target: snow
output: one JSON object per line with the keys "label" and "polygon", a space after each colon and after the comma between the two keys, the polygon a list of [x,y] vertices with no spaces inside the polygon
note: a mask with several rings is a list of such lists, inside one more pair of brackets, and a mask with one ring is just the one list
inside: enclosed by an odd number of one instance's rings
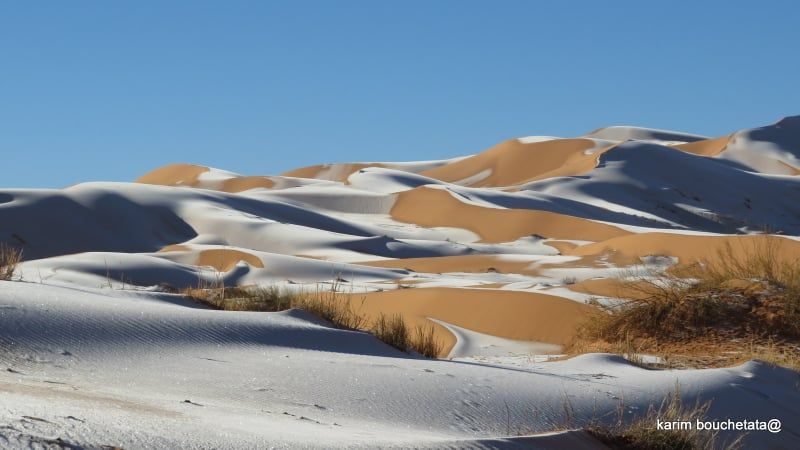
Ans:
{"label": "snow", "polygon": [[[727,369],[652,371],[634,367],[618,356],[593,354],[557,362],[532,362],[526,368],[466,361],[424,360],[398,352],[365,333],[336,330],[301,312],[269,313],[218,312],[199,308],[174,295],[114,290],[82,289],[14,282],[0,282],[0,326],[8,352],[0,353],[0,387],[5,401],[0,418],[8,427],[1,433],[6,446],[22,446],[43,438],[59,438],[71,444],[134,447],[233,448],[270,446],[339,447],[479,447],[483,441],[549,430],[565,421],[564,403],[569,402],[574,420],[594,418],[610,421],[621,403],[627,414],[641,413],[679,386],[684,401],[715,399],[709,414],[713,418],[780,418],[788,431],[800,425],[800,400],[794,373],[753,362]],[[761,433],[748,437],[761,445],[792,447],[796,438],[790,433]]]}

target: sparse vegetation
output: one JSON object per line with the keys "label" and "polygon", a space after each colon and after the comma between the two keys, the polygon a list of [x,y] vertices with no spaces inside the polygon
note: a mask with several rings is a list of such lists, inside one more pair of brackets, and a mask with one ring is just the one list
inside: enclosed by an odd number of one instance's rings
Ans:
{"label": "sparse vegetation", "polygon": [[318,288],[312,293],[302,292],[298,293],[272,286],[227,287],[218,275],[212,282],[201,280],[196,287],[192,287],[182,290],[182,294],[218,309],[237,311],[252,311],[273,312],[295,308],[302,309],[332,323],[336,327],[353,330],[369,331],[382,341],[402,351],[413,350],[424,356],[432,358],[439,357],[445,346],[436,338],[433,325],[417,326],[411,331],[401,314],[386,315],[381,313],[370,325],[365,315],[355,308],[350,300],[342,297],[339,281],[333,283],[329,289]]}
{"label": "sparse vegetation", "polygon": [[22,251],[15,248],[4,243],[0,243],[0,280],[11,280],[16,269],[22,258]]}
{"label": "sparse vegetation", "polygon": [[[741,445],[739,440],[720,446],[717,442],[717,433],[697,429],[694,425],[697,420],[703,420],[709,408],[709,403],[686,406],[682,403],[679,391],[676,387],[676,392],[668,395],[658,407],[652,407],[642,416],[626,421],[622,408],[618,413],[616,423],[609,426],[595,422],[586,428],[590,434],[613,449],[638,450],[698,450],[714,448],[736,449]],[[660,429],[656,426],[658,421],[677,425],[669,429]],[[693,425],[688,427],[680,426],[687,423]]]}
{"label": "sparse vegetation", "polygon": [[334,283],[328,291],[320,288],[311,293],[298,293],[275,286],[225,286],[221,276],[217,276],[210,282],[201,278],[196,287],[187,288],[181,291],[182,294],[218,309],[237,311],[249,311],[272,312],[296,308],[303,309],[319,317],[329,321],[338,327],[346,329],[363,329],[366,320],[356,311],[352,307],[350,301],[341,301],[337,298],[339,282]]}
{"label": "sparse vegetation", "polygon": [[292,307],[302,309],[330,322],[336,326],[341,328],[355,330],[364,330],[367,322],[365,317],[357,310],[352,305],[351,301],[340,298],[338,286],[338,282],[331,285],[331,289],[321,289],[318,287],[313,293],[307,294],[300,294],[296,297]]}
{"label": "sparse vegetation", "polygon": [[572,285],[577,283],[577,278],[575,277],[563,277],[561,281],[563,285]]}
{"label": "sparse vegetation", "polygon": [[435,336],[435,330],[432,324],[418,325],[411,332],[401,314],[394,314],[390,316],[381,313],[374,322],[371,331],[380,340],[398,349],[405,351],[412,350],[424,356],[431,358],[436,358],[443,352],[444,346]]}
{"label": "sparse vegetation", "polygon": [[378,317],[374,322],[372,326],[372,333],[379,339],[387,344],[404,351],[409,347],[409,334],[405,321],[401,315],[395,314],[388,316],[381,312]]}
{"label": "sparse vegetation", "polygon": [[797,368],[800,355],[800,262],[787,260],[779,254],[779,237],[767,237],[737,251],[729,244],[712,260],[672,269],[662,273],[636,277],[622,284],[624,290],[636,293],[635,298],[613,305],[596,304],[598,312],[579,329],[577,337],[568,349],[572,353],[588,351],[611,351],[622,348],[629,354],[647,352],[667,355],[667,359],[688,361],[704,355],[706,365],[725,365],[747,359],[757,359]]}
{"label": "sparse vegetation", "polygon": [[433,324],[426,324],[426,325],[416,327],[413,338],[411,342],[411,348],[421,355],[431,358],[437,358],[444,350],[444,346],[442,342],[436,339]]}
{"label": "sparse vegetation", "polygon": [[211,304],[220,309],[236,311],[279,311],[291,308],[295,301],[295,295],[288,291],[285,291],[275,286],[269,286],[265,287],[257,286],[251,287],[226,287],[221,289],[200,291],[201,295],[205,295],[204,301]]}

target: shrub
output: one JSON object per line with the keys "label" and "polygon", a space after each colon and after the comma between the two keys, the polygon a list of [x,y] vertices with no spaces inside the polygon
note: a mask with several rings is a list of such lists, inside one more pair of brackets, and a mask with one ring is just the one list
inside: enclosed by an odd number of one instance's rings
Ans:
{"label": "shrub", "polygon": [[200,280],[197,286],[184,289],[180,293],[218,309],[237,311],[250,311],[273,312],[296,308],[302,309],[331,323],[336,327],[344,329],[369,331],[382,341],[402,351],[413,350],[424,356],[432,358],[438,357],[442,353],[444,345],[435,338],[433,325],[419,326],[411,333],[401,314],[388,316],[382,313],[368,326],[367,317],[354,307],[350,299],[339,292],[340,281],[335,283],[328,289],[317,289],[310,293],[294,293],[276,286],[227,287],[218,275],[212,281]]}
{"label": "shrub", "polygon": [[22,258],[22,251],[15,248],[4,243],[0,243],[0,280],[11,280],[16,269]]}
{"label": "shrub", "polygon": [[575,277],[563,277],[561,281],[563,285],[572,285],[577,283],[577,278]]}
{"label": "shrub", "polygon": [[442,355],[444,348],[443,343],[435,338],[435,330],[433,324],[426,324],[425,326],[416,326],[413,340],[412,338],[410,347],[418,353],[429,358],[436,358]]}
{"label": "shrub", "polygon": [[[704,418],[709,408],[709,403],[702,404],[697,403],[689,407],[683,405],[679,391],[676,387],[676,392],[669,394],[658,408],[651,406],[646,414],[631,421],[625,421],[622,409],[618,414],[616,423],[610,426],[606,426],[596,423],[591,424],[586,428],[590,434],[613,449],[648,450],[700,450],[712,448],[721,448],[716,442],[718,433],[696,429],[695,422]],[[691,427],[673,427],[676,429],[658,429],[656,424],[659,420],[663,422],[680,423],[690,422]],[[721,447],[728,449],[738,448],[740,444],[740,439]]]}
{"label": "shrub", "polygon": [[654,338],[660,340],[683,340],[714,333],[740,337],[753,335],[795,339],[800,338],[800,272],[797,262],[782,260],[777,257],[777,238],[770,238],[737,254],[729,244],[720,252],[716,261],[707,261],[658,274],[648,274],[623,283],[627,291],[639,293],[636,297],[614,305],[598,305],[602,312],[585,325],[582,331],[594,339],[615,340],[630,338]]}
{"label": "shrub", "polygon": [[397,313],[387,317],[384,313],[380,313],[378,317],[374,322],[371,329],[372,333],[380,340],[402,351],[406,351],[409,347],[409,335],[407,326],[402,316]]}
{"label": "shrub", "polygon": [[796,361],[798,353],[795,347],[787,356],[773,357],[785,352],[779,351],[782,343],[797,342],[800,337],[800,263],[779,256],[780,237],[765,237],[736,251],[728,244],[719,252],[716,259],[703,261],[693,265],[676,267],[661,273],[649,273],[620,282],[623,290],[629,293],[631,298],[612,305],[595,303],[598,311],[578,328],[576,338],[568,347],[568,351],[622,347],[620,343],[626,342],[625,347],[642,350],[667,348],[673,351],[704,346],[703,351],[718,354],[729,349],[735,340],[757,342],[754,347],[766,351],[764,359]]}
{"label": "shrub", "polygon": [[181,290],[182,294],[218,309],[238,311],[250,311],[273,312],[296,308],[302,309],[330,322],[338,327],[346,329],[363,329],[366,321],[352,306],[349,300],[341,297],[338,291],[339,282],[333,284],[330,290],[317,289],[311,293],[295,293],[277,286],[225,286],[221,277],[217,276],[211,281],[200,279],[197,286]]}
{"label": "shrub", "polygon": [[358,311],[353,308],[352,304],[348,298],[342,298],[337,289],[339,283],[334,283],[329,290],[317,289],[312,294],[302,294],[298,295],[292,307],[303,309],[313,314],[330,322],[336,326],[341,328],[353,330],[363,330],[366,326],[366,318]]}

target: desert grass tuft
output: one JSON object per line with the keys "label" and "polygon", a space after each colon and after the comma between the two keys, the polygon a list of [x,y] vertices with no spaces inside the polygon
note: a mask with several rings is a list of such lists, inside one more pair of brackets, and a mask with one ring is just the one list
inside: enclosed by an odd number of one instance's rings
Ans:
{"label": "desert grass tuft", "polygon": [[[779,257],[780,237],[766,237],[736,251],[731,245],[725,246],[714,259],[661,272],[629,277],[621,283],[621,290],[635,293],[632,298],[612,304],[594,304],[598,310],[578,329],[576,337],[566,348],[569,353],[578,353],[592,349],[633,347],[640,351],[664,349],[681,353],[681,346],[697,349],[704,344],[704,351],[720,351],[719,343],[742,342],[756,342],[751,348],[759,350],[749,354],[757,359],[784,362],[795,368],[799,353],[796,343],[800,343],[800,260],[790,261]],[[732,353],[746,354],[744,344]]]}
{"label": "desert grass tuft", "polygon": [[[675,392],[668,394],[658,407],[651,406],[645,414],[630,420],[625,420],[622,407],[618,413],[616,423],[609,425],[603,425],[598,422],[592,423],[586,427],[587,432],[603,443],[614,449],[661,450],[698,450],[714,448],[736,449],[741,445],[739,440],[722,445],[717,441],[718,433],[702,430],[696,430],[695,421],[704,419],[709,409],[710,403],[696,403],[692,405],[683,405],[678,388]],[[677,425],[668,429],[660,429],[656,426],[658,421]],[[688,423],[692,426],[680,426]]]}
{"label": "desert grass tuft", "polygon": [[371,332],[380,340],[402,351],[407,351],[411,350],[419,354],[429,358],[437,358],[443,353],[444,347],[443,343],[436,338],[434,326],[429,323],[422,325],[418,325],[411,330],[408,326],[402,315],[398,314],[388,315],[381,313],[375,320],[371,328]]}
{"label": "desert grass tuft", "polygon": [[384,313],[380,313],[373,323],[371,330],[374,335],[380,340],[402,351],[406,351],[409,347],[410,341],[409,333],[405,321],[401,315],[395,314],[388,316]]}
{"label": "desert grass tuft", "polygon": [[216,276],[210,281],[201,278],[196,286],[187,288],[181,291],[182,294],[218,309],[237,311],[250,311],[273,312],[296,308],[302,309],[330,322],[338,327],[348,329],[363,329],[365,322],[365,318],[355,310],[347,299],[341,297],[338,291],[339,282],[335,283],[328,289],[322,289],[318,287],[313,293],[295,292],[275,286],[226,286],[220,276]]}
{"label": "desert grass tuft", "polygon": [[444,351],[444,345],[440,340],[436,339],[434,326],[430,324],[415,327],[414,335],[410,343],[411,348],[418,353],[429,358],[436,358],[442,355]]}
{"label": "desert grass tuft", "polygon": [[12,280],[13,275],[22,259],[22,251],[15,248],[4,243],[0,243],[0,280]]}
{"label": "desert grass tuft", "polygon": [[[296,308],[304,310],[331,323],[338,328],[371,332],[380,340],[402,351],[412,350],[424,356],[432,358],[439,357],[445,347],[435,336],[434,328],[430,324],[415,327],[412,332],[401,314],[388,315],[381,313],[371,324],[359,308],[355,307],[348,294],[341,292],[341,281],[336,281],[328,288],[317,287],[313,292],[295,292],[275,286],[226,286],[219,275],[210,280],[200,279],[197,285],[179,291],[181,294],[218,309],[236,311],[250,311],[273,312]],[[361,307],[366,298],[361,298]]]}
{"label": "desert grass tuft", "polygon": [[[367,322],[366,317],[357,310],[353,305],[349,299],[340,294],[338,287],[338,282],[331,285],[330,289],[322,289],[319,287],[312,293],[298,295],[292,307],[303,309],[317,316],[330,322],[340,328],[354,330],[362,330],[366,328]],[[362,297],[362,306],[365,299]]]}

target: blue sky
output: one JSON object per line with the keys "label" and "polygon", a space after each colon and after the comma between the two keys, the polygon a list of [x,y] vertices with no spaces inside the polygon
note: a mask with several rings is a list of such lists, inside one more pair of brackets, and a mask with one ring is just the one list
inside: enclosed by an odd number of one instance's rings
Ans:
{"label": "blue sky", "polygon": [[502,140],[526,134],[577,135],[605,125],[630,124],[718,135],[736,129],[770,123],[785,115],[800,114],[800,57],[800,2],[484,1],[319,1],[0,2],[0,151],[3,167],[1,187],[60,187],[87,180],[127,181],[168,162],[191,162],[249,174],[271,174],[319,162],[436,159],[480,151]]}

